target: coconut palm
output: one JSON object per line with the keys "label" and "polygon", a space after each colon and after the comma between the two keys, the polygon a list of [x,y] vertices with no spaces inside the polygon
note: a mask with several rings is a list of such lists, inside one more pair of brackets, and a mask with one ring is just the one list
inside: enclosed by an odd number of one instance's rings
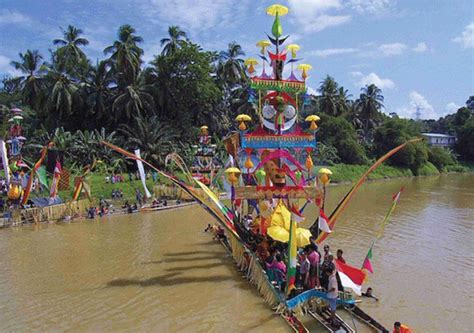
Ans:
{"label": "coconut palm", "polygon": [[167,124],[160,123],[157,116],[153,116],[150,118],[140,115],[134,118],[134,122],[131,124],[121,124],[118,131],[123,134],[127,140],[127,146],[131,149],[140,148],[143,159],[150,161],[154,164],[162,166],[167,155],[175,150],[175,146],[173,142],[177,141],[177,136]]}
{"label": "coconut palm", "polygon": [[362,124],[364,139],[366,143],[370,140],[370,134],[373,129],[377,124],[380,119],[381,114],[380,113],[381,109],[385,106],[383,104],[384,98],[382,92],[375,84],[370,84],[361,89],[361,93],[358,102],[357,100],[358,117]]}
{"label": "coconut palm", "polygon": [[90,114],[94,114],[96,120],[101,119],[106,113],[112,94],[111,87],[115,82],[114,74],[109,63],[105,61],[99,61],[96,66],[90,67],[85,82],[85,91]]}
{"label": "coconut palm", "polygon": [[337,95],[336,103],[337,105],[337,115],[347,114],[350,111],[352,103],[353,103],[351,99],[352,95],[350,94],[349,94],[348,90],[341,86],[338,90]]}
{"label": "coconut palm", "polygon": [[85,54],[80,47],[82,46],[86,46],[90,43],[88,40],[80,36],[84,31],[69,24],[66,29],[62,29],[63,37],[62,39],[54,39],[52,44],[60,46],[56,51],[58,56],[58,60],[64,63],[65,67],[70,74],[77,74],[78,67],[85,67],[87,63],[87,58]]}
{"label": "coconut palm", "polygon": [[115,119],[124,119],[129,120],[133,117],[144,115],[151,112],[155,109],[155,105],[152,93],[151,92],[152,87],[150,85],[146,85],[144,81],[144,75],[139,75],[131,84],[125,87],[122,91],[115,99],[113,103],[112,108],[115,113]]}
{"label": "coconut palm", "polygon": [[220,52],[219,57],[219,61],[217,71],[218,75],[225,85],[229,86],[233,86],[239,84],[246,79],[244,60],[240,57],[246,55],[243,51],[241,46],[235,42],[233,42],[228,44],[228,49]]}
{"label": "coconut palm", "polygon": [[320,110],[325,113],[330,115],[337,116],[339,113],[338,109],[339,89],[338,85],[334,78],[328,75],[321,83],[321,85],[318,90],[321,95],[319,99]]}
{"label": "coconut palm", "polygon": [[169,37],[161,39],[160,44],[163,48],[161,54],[167,56],[173,53],[185,43],[187,42],[187,37],[186,32],[182,31],[179,26],[169,26],[168,31]]}
{"label": "coconut palm", "polygon": [[78,90],[78,86],[67,73],[65,69],[65,64],[57,61],[55,56],[53,56],[53,63],[48,67],[48,72],[45,78],[49,88],[47,102],[48,107],[51,112],[50,117],[55,117],[55,122],[59,124],[63,120],[63,116],[70,116],[73,112],[74,99]]}
{"label": "coconut palm", "polygon": [[114,64],[115,70],[118,74],[119,78],[119,84],[120,88],[124,88],[128,84],[134,81],[139,72],[141,63],[142,63],[141,57],[143,54],[143,50],[137,45],[143,41],[142,37],[135,35],[136,31],[134,28],[127,24],[120,27],[118,33],[118,39],[110,46],[104,49],[104,54],[111,54],[110,61]]}
{"label": "coconut palm", "polygon": [[21,76],[21,87],[23,102],[35,109],[39,107],[40,97],[43,87],[42,75],[46,66],[42,62],[43,58],[37,50],[28,50],[23,54],[19,52],[20,61],[12,61],[11,65],[25,75]]}

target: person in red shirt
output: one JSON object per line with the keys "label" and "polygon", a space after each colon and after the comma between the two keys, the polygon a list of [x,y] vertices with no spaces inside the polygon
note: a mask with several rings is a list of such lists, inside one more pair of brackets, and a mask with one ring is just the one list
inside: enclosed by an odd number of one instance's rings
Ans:
{"label": "person in red shirt", "polygon": [[412,333],[411,329],[407,326],[402,324],[399,322],[395,322],[394,324],[394,328],[393,333]]}
{"label": "person in red shirt", "polygon": [[337,259],[343,263],[345,264],[346,262],[342,255],[343,255],[343,251],[342,249],[338,249],[337,252]]}

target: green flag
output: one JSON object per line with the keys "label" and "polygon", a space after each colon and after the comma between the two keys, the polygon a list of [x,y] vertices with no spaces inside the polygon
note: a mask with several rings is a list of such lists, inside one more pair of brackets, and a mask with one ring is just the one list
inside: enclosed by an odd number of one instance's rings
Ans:
{"label": "green flag", "polygon": [[47,177],[46,167],[42,166],[36,171],[37,178],[38,176],[39,181],[44,187],[49,188]]}

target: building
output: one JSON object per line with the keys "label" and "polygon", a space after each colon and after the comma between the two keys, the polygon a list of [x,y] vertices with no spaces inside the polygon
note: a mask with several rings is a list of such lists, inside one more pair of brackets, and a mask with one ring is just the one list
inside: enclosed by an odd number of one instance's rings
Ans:
{"label": "building", "polygon": [[451,135],[436,133],[421,133],[423,137],[427,140],[429,146],[447,147],[451,147],[455,145],[456,141],[456,137]]}

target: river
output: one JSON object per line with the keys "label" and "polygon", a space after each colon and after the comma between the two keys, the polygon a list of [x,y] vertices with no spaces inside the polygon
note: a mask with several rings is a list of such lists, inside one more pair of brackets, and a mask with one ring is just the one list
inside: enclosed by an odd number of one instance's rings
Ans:
{"label": "river", "polygon": [[[202,230],[212,218],[197,205],[173,211],[118,216],[67,224],[30,226],[0,230],[0,331],[88,331],[233,332],[289,332],[283,320],[270,311],[258,294],[236,270],[221,246]],[[375,271],[366,284],[372,286],[380,301],[364,300],[360,306],[390,329],[395,321],[405,322],[417,332],[472,332],[474,307],[474,233],[474,174],[461,174],[374,182],[365,184],[340,219],[333,234],[327,240],[333,249],[342,248],[348,263],[360,266],[391,202],[391,197],[402,186],[406,187],[397,208],[381,239],[374,246],[372,263]],[[347,190],[348,186],[331,186],[328,191],[327,212]],[[308,220],[315,216],[316,211],[306,210]]]}

